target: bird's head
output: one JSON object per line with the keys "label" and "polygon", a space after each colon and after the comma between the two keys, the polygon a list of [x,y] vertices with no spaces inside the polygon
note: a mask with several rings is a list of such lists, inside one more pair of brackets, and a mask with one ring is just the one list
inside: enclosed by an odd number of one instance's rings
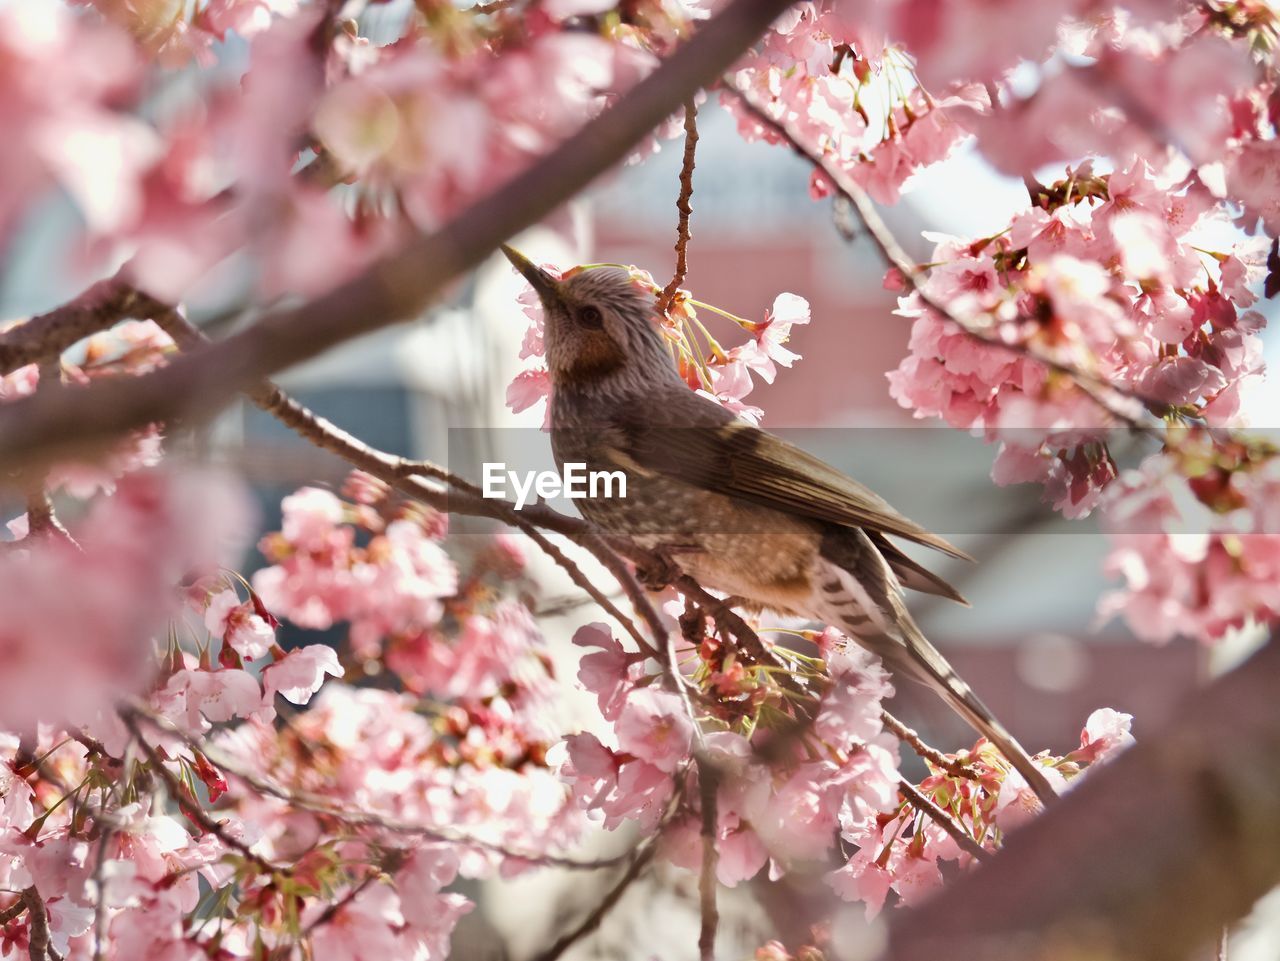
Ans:
{"label": "bird's head", "polygon": [[628,271],[621,267],[605,266],[571,270],[558,280],[511,247],[503,245],[503,253],[534,288],[545,310],[544,335],[548,368],[554,386],[588,388],[598,384],[636,381],[643,383],[655,377],[669,377],[675,372],[654,319],[656,302],[653,294],[634,282]]}

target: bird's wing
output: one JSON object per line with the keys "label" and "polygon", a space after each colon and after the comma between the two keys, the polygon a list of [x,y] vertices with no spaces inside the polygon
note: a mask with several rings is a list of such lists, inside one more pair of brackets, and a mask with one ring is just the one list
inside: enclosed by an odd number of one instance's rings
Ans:
{"label": "bird's wing", "polygon": [[868,532],[871,540],[893,571],[902,586],[916,591],[946,598],[968,607],[969,603],[959,590],[942,578],[915,561],[883,535],[877,532]]}
{"label": "bird's wing", "polygon": [[767,432],[735,418],[730,412],[686,390],[682,396],[673,392],[621,413],[617,431],[611,431],[610,441],[621,444],[620,455],[642,469],[674,477],[694,486],[728,495],[794,515],[908,539],[960,558],[971,559],[963,551],[897,512],[885,500],[821,460]]}

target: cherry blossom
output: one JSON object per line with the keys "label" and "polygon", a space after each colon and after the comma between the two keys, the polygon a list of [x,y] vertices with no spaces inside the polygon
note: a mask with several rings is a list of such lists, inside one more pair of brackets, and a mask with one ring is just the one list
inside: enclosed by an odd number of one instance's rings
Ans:
{"label": "cherry blossom", "polygon": [[[400,493],[399,475],[355,473],[331,491],[316,480],[283,498],[281,525],[258,542],[264,565],[247,580],[237,572],[253,517],[237,485],[212,472],[176,469],[187,426],[163,407],[159,422],[22,477],[0,565],[0,954],[33,951],[42,909],[54,956],[71,958],[448,957],[455,924],[473,906],[456,884],[563,863],[593,825],[627,834],[675,868],[699,873],[709,837],[720,886],[820,873],[836,895],[876,912],[921,904],[1043,812],[1039,798],[988,742],[950,753],[922,745],[883,713],[894,689],[883,664],[834,630],[808,631],[766,612],[739,623],[669,589],[652,641],[584,617],[569,646],[543,632],[532,543],[509,534],[452,537],[447,516]],[[1025,199],[984,236],[929,235],[927,263],[893,265],[885,279],[912,331],[887,388],[902,408],[990,442],[996,483],[1034,483],[1066,519],[1099,514],[1117,587],[1098,607],[1150,642],[1188,635],[1206,643],[1280,616],[1276,451],[1244,432],[1251,390],[1262,377],[1266,301],[1280,289],[1276,12],[1264,3],[1124,4],[818,0],[792,5],[726,73],[788,137],[723,92],[741,136],[811,152],[810,196],[825,203],[847,179],[880,204],[895,204],[923,173],[967,149],[1026,184]],[[178,351],[150,297],[201,317],[211,299],[257,317],[331,291],[422,233],[438,230],[555,148],[671,56],[719,5],[695,2],[416,4],[397,11],[287,0],[13,3],[0,10],[0,83],[13,147],[1,165],[0,234],[20,267],[27,234],[54,204],[68,212],[59,271],[107,279],[126,306],[73,303],[60,322],[102,327],[0,375],[0,404],[154,374]],[[764,417],[746,398],[799,359],[789,338],[811,315],[801,295],[780,292],[771,304],[710,305],[684,289],[658,307],[664,283],[627,267],[685,384],[747,421]],[[1133,716],[1105,706],[1088,715],[1073,751],[1034,756],[1051,784],[1065,792],[1131,746]],[[541,308],[529,287],[518,295],[529,321],[506,402],[518,414],[550,396]],[[770,940],[755,955],[765,961],[822,958],[831,933],[817,929],[803,947]],[[680,129],[669,120],[632,153],[639,163]],[[567,712],[563,684],[584,688],[585,716]],[[905,782],[908,749],[924,757],[925,777]]]}
{"label": "cherry blossom", "polygon": [[[6,657],[0,719],[8,729],[26,730],[36,719],[87,721],[120,694],[138,691],[151,673],[152,643],[179,608],[178,580],[188,569],[221,563],[237,551],[249,518],[240,490],[213,475],[143,474],[124,477],[113,496],[100,498],[74,532],[76,544],[62,538],[26,536],[21,549],[0,556],[8,615],[2,632]],[[218,511],[205,524],[191,523],[193,512]],[[69,594],[63,587],[71,577],[78,588]]]}
{"label": "cherry blossom", "polygon": [[302,705],[309,703],[311,696],[320,689],[327,675],[342,677],[344,672],[333,649],[323,645],[311,645],[291,651],[266,668],[261,676],[266,696],[278,693],[292,703]]}
{"label": "cherry blossom", "polygon": [[251,660],[264,656],[275,643],[275,634],[270,624],[254,611],[252,602],[242,602],[233,590],[223,590],[209,599],[204,617],[205,625],[213,636],[221,637],[242,657]]}

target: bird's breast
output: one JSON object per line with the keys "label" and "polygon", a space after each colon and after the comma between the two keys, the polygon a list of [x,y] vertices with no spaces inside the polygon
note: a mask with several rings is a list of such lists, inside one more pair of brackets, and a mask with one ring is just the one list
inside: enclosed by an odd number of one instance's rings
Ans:
{"label": "bird's breast", "polygon": [[741,596],[758,607],[794,614],[806,614],[821,543],[821,530],[815,523],[640,469],[629,469],[612,460],[596,469],[622,470],[626,478],[625,496],[583,499],[576,502],[584,517],[614,535],[628,538],[646,549],[666,551],[678,565],[705,587]]}

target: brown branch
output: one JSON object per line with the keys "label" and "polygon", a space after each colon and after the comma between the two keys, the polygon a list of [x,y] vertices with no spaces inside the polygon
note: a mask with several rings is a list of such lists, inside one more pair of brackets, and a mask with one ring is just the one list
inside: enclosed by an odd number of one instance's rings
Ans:
{"label": "brown branch", "polygon": [[700,790],[702,855],[699,882],[700,916],[699,952],[701,961],[714,961],[716,936],[719,918],[717,905],[718,819],[717,795],[719,783],[719,773],[714,764],[704,758],[698,758],[698,771]]}
{"label": "brown branch", "polygon": [[693,190],[696,146],[699,138],[696,122],[697,109],[695,99],[690,97],[684,107],[684,124],[685,138],[681,170],[679,180],[680,187],[676,205],[678,214],[677,238],[674,248],[676,255],[676,264],[673,276],[660,295],[658,302],[659,310],[664,313],[668,312],[687,273],[687,248],[691,237],[689,225],[692,211],[690,202]]}
{"label": "brown branch", "polygon": [[95,889],[94,912],[92,924],[92,961],[102,961],[108,944],[108,926],[109,920],[104,890],[105,880],[104,876],[108,849],[115,831],[115,826],[110,819],[103,816],[104,812],[100,810],[95,820],[101,825],[96,851],[92,876]]}
{"label": "brown branch", "polygon": [[20,897],[6,908],[0,911],[0,926],[7,924],[21,914],[27,907],[25,901]]}
{"label": "brown branch", "polygon": [[778,669],[781,684],[794,693],[803,695],[812,694],[801,681],[788,671],[772,652],[764,644],[757,633],[729,604],[705,590],[698,582],[688,575],[681,574],[672,581],[674,587],[687,597],[695,601],[701,609],[708,613],[737,640],[741,650],[755,663]]}
{"label": "brown branch", "polygon": [[533,961],[557,961],[570,947],[595,930],[652,861],[657,849],[657,835],[653,835],[643,843],[620,878],[595,907],[580,923],[557,939],[551,946],[535,957]]}
{"label": "brown branch", "polygon": [[234,850],[260,871],[270,875],[291,873],[289,868],[274,864],[252,851],[249,845],[229,833],[223,824],[216,821],[198,805],[194,797],[190,797],[177,777],[166,765],[153,746],[143,737],[138,725],[138,712],[126,708],[117,712],[136,743],[151,763],[153,769],[164,781],[169,795],[184,815],[204,832],[214,835],[227,847]]}
{"label": "brown branch", "polygon": [[29,921],[28,949],[30,961],[44,961],[54,955],[50,942],[50,935],[46,907],[35,886],[25,889],[20,896],[28,911]]}
{"label": "brown branch", "polygon": [[881,710],[881,721],[898,739],[912,748],[919,756],[927,761],[934,767],[941,770],[954,777],[976,780],[979,776],[972,767],[957,759],[948,756],[924,742],[920,735],[886,710]]}
{"label": "brown branch", "polygon": [[979,861],[991,860],[991,853],[982,847],[951,817],[904,778],[900,778],[898,788],[900,793],[919,811],[927,816],[940,826],[964,851]]}
{"label": "brown branch", "polygon": [[248,328],[175,363],[139,377],[105,379],[82,390],[13,402],[0,410],[0,462],[15,466],[32,459],[52,460],[104,446],[127,430],[155,422],[192,421],[211,416],[240,390],[250,388],[280,370],[316,356],[341,343],[417,315],[451,279],[480,263],[503,241],[544,217],[613,165],[699,89],[715,81],[793,0],[734,0],[620,100],[505,185],[467,208],[434,234],[416,238],[348,282],[302,306],[270,313]]}
{"label": "brown branch", "polygon": [[31,317],[0,334],[0,376],[4,376],[21,367],[55,358],[78,341],[131,316],[138,299],[137,292],[118,274],[111,278],[99,281],[71,300],[49,312]]}
{"label": "brown branch", "polygon": [[[427,461],[410,461],[375,449],[304,406],[269,381],[249,389],[246,394],[258,407],[319,448],[335,454],[355,467],[377,477],[401,492],[441,510],[466,513],[501,520],[525,532],[601,609],[623,626],[642,649],[658,656],[659,649],[642,635],[632,620],[624,615],[538,527],[505,501],[484,498],[481,489]],[[195,350],[208,343],[207,338],[174,308],[152,303],[150,311],[153,319],[183,350]],[[451,485],[453,492],[430,487],[417,475],[426,475]],[[610,571],[617,577],[630,575],[614,554]],[[636,584],[628,593],[643,600],[643,593]]]}
{"label": "brown branch", "polygon": [[1007,838],[1000,856],[946,888],[932,901],[895,919],[884,961],[934,960],[942,953],[969,961],[1061,961],[1086,957],[1095,961],[1177,961],[1199,956],[1217,940],[1223,927],[1241,918],[1256,900],[1280,882],[1280,712],[1273,709],[1280,680],[1280,644],[1274,639],[1238,668],[1191,696],[1170,723],[1090,774],[1039,817]]}

